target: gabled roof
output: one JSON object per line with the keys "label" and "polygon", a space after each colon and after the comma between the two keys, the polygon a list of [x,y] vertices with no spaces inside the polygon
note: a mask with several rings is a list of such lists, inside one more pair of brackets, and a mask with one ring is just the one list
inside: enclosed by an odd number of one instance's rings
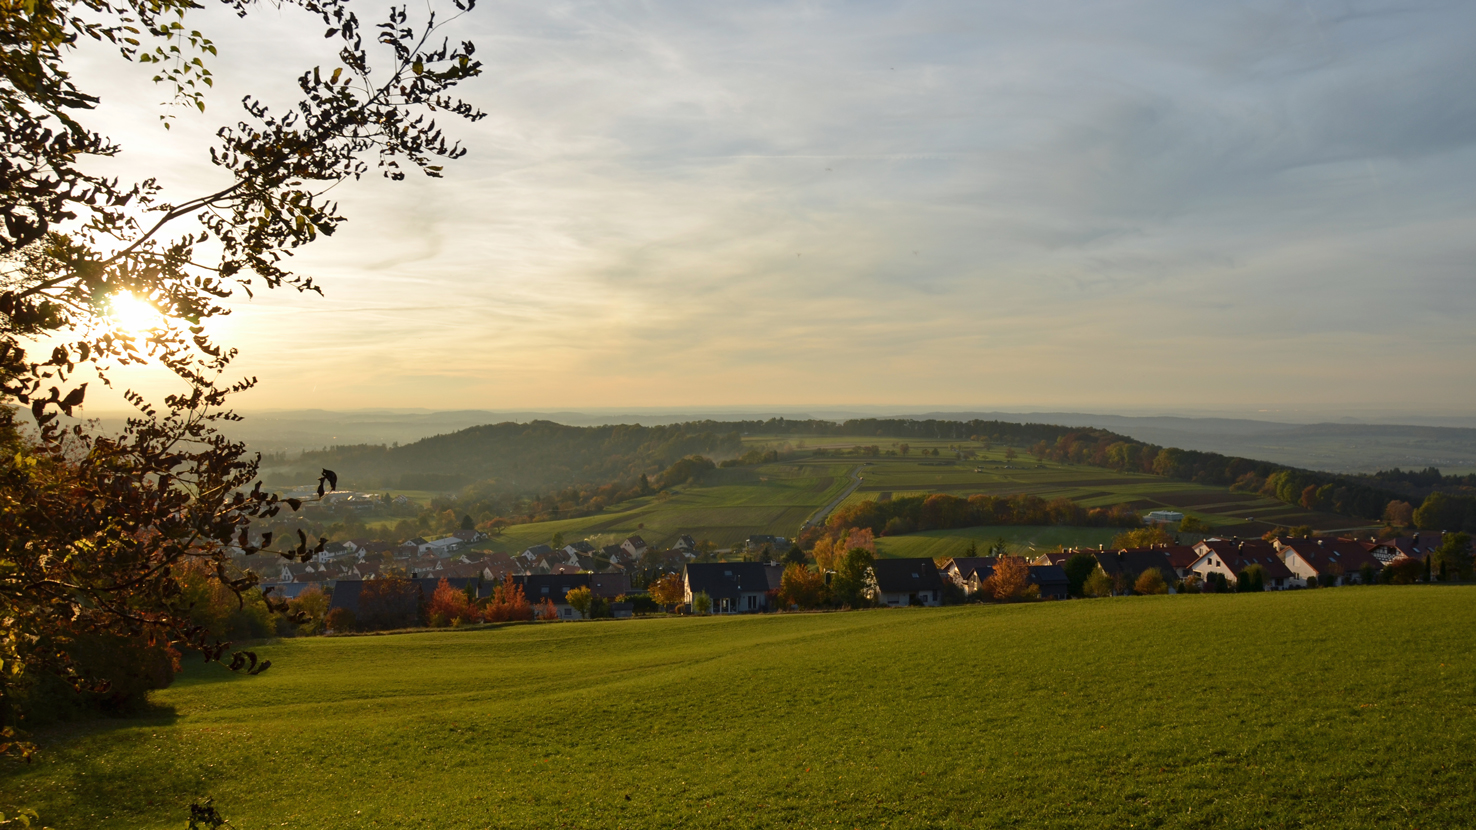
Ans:
{"label": "gabled roof", "polygon": [[1360,543],[1351,540],[1320,538],[1278,540],[1278,546],[1284,556],[1297,555],[1320,576],[1335,573],[1351,574],[1359,572],[1366,563],[1377,570],[1383,568],[1383,563]]}
{"label": "gabled roof", "polygon": [[596,548],[588,542],[583,540],[579,540],[566,545],[565,549],[577,554],[591,554],[595,552]]}
{"label": "gabled roof", "polygon": [[537,557],[545,555],[552,552],[552,548],[544,544],[540,544],[529,547],[522,552],[523,557],[531,560]]}
{"label": "gabled roof", "polygon": [[988,573],[982,574],[980,578],[986,578],[992,571],[997,562],[998,557],[990,556],[980,557],[956,557],[952,560],[947,569],[950,573],[956,573],[958,579],[967,581],[974,572],[981,568],[987,569]]}
{"label": "gabled roof", "polygon": [[725,598],[736,599],[743,593],[766,593],[769,589],[769,581],[765,566],[755,562],[721,562],[717,563],[686,563],[685,568],[685,580],[692,594],[705,593],[714,599]]}
{"label": "gabled roof", "polygon": [[941,590],[942,582],[933,560],[928,558],[911,558],[907,559],[878,559],[873,564],[878,590],[884,593],[915,593],[919,591],[928,591]]}
{"label": "gabled roof", "polygon": [[1237,575],[1252,564],[1260,565],[1268,579],[1287,579],[1295,577],[1282,560],[1277,550],[1269,543],[1261,539],[1243,540],[1207,539],[1196,544],[1193,549],[1200,554],[1195,564],[1208,557],[1213,557],[1222,563],[1229,572]]}
{"label": "gabled roof", "polygon": [[647,543],[638,535],[632,535],[623,542],[637,548],[647,547]]}

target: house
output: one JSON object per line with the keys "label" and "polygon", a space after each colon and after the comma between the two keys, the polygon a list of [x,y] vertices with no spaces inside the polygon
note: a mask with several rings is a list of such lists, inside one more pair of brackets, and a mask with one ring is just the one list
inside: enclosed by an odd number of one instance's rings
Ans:
{"label": "house", "polygon": [[382,560],[378,561],[366,561],[368,560],[357,563],[345,578],[351,579],[356,578],[362,580],[372,579],[378,576],[383,566]]}
{"label": "house", "polygon": [[638,535],[633,535],[625,539],[621,544],[621,548],[631,556],[638,560],[643,556],[648,547],[647,543]]}
{"label": "house", "polygon": [[1177,577],[1182,578],[1188,575],[1190,568],[1198,556],[1190,545],[1165,545],[1159,547],[1168,559],[1170,564],[1173,568]]}
{"label": "house", "polygon": [[1182,512],[1167,510],[1155,510],[1150,512],[1144,517],[1144,521],[1150,524],[1176,524],[1182,522],[1184,517]]}
{"label": "house", "polygon": [[586,541],[580,540],[564,546],[563,550],[569,555],[577,557],[582,556],[592,556],[596,554],[597,550],[593,545]]}
{"label": "house", "polygon": [[521,586],[529,603],[536,607],[540,606],[546,598],[554,605],[560,619],[569,620],[582,619],[580,613],[568,604],[566,597],[568,592],[577,588],[590,588],[591,575],[586,573],[574,573],[572,574],[532,574],[524,576],[512,576],[512,583]]}
{"label": "house", "polygon": [[598,551],[597,555],[609,563],[608,568],[618,570],[629,570],[638,566],[640,562],[639,557],[632,556],[621,545],[606,545]]}
{"label": "house", "polygon": [[463,540],[454,535],[427,542],[419,547],[419,553],[427,554],[440,558],[448,557],[462,550],[467,545]]}
{"label": "house", "polygon": [[539,544],[530,547],[522,551],[520,556],[530,564],[540,557],[545,557],[553,551],[549,545]]}
{"label": "house", "polygon": [[1274,543],[1284,563],[1293,574],[1295,584],[1306,585],[1313,576],[1324,582],[1330,581],[1334,584],[1351,584],[1359,579],[1365,564],[1376,572],[1384,568],[1384,563],[1360,543],[1352,540],[1320,538],[1279,539]]}
{"label": "house", "polygon": [[713,613],[754,613],[768,610],[769,578],[764,564],[751,562],[686,563],[683,570],[686,603],[690,605],[697,594],[704,593],[711,599]]}
{"label": "house", "polygon": [[1142,548],[1122,549],[1113,554],[1105,554],[1115,558],[1121,573],[1134,583],[1146,570],[1157,569],[1167,585],[1173,585],[1181,576],[1163,547]]}
{"label": "house", "polygon": [[1029,565],[1029,581],[1038,588],[1040,598],[1063,600],[1069,598],[1069,580],[1064,570],[1059,564]]}
{"label": "house", "polygon": [[1443,537],[1443,532],[1424,532],[1375,543],[1368,551],[1383,564],[1389,564],[1399,559],[1416,559],[1422,561],[1439,546]]}
{"label": "house", "polygon": [[480,531],[473,529],[461,529],[454,532],[452,535],[463,542],[464,545],[470,545],[481,542],[486,540],[486,534]]}
{"label": "house", "polygon": [[896,607],[921,605],[926,606],[941,606],[943,584],[935,564],[930,558],[911,558],[907,559],[878,559],[872,564],[876,580],[876,597],[879,604]]}
{"label": "house", "polygon": [[681,534],[672,545],[672,549],[682,550],[689,552],[695,552],[697,544],[696,540],[691,536],[687,534]]}
{"label": "house", "polygon": [[776,555],[781,554],[789,549],[790,541],[787,537],[768,535],[750,535],[745,542],[746,549],[751,552],[755,552],[767,547]]}
{"label": "house", "polygon": [[1280,590],[1291,586],[1295,577],[1285,564],[1274,546],[1260,539],[1244,540],[1211,538],[1197,543],[1192,548],[1199,555],[1189,569],[1201,578],[1206,580],[1213,573],[1222,574],[1230,584],[1236,583],[1241,572],[1252,565],[1259,565],[1264,573],[1264,581],[1266,590]]}
{"label": "house", "polygon": [[483,579],[489,581],[501,581],[515,575],[522,575],[527,571],[508,553],[494,552],[486,555],[477,563],[481,566]]}
{"label": "house", "polygon": [[985,556],[983,557],[954,557],[943,570],[941,575],[963,588],[966,594],[973,594],[993,572],[998,557]]}
{"label": "house", "polygon": [[421,537],[413,537],[415,538],[401,542],[396,551],[397,558],[407,558],[416,555],[428,541]]}

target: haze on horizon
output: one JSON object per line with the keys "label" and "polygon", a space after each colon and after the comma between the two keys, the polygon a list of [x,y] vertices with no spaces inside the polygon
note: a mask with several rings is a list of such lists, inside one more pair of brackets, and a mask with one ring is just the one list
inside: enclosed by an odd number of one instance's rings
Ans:
{"label": "haze on horizon", "polygon": [[[1476,199],[1475,4],[1428,2],[1297,2],[1241,3],[749,3],[721,8],[680,4],[484,3],[449,32],[475,41],[487,72],[463,91],[490,115],[483,123],[446,125],[471,151],[439,180],[349,182],[335,192],[350,220],[339,236],[313,244],[295,264],[322,284],[326,297],[261,292],[217,329],[223,342],[243,349],[236,370],[263,380],[240,404],[255,409],[396,407],[505,410],[857,406],[1253,413],[1261,409],[1473,415],[1470,368],[1476,365]],[[105,92],[102,127],[125,146],[118,173],[154,174],[192,194],[214,179],[204,146],[248,90],[284,102],[299,71],[333,62],[316,30],[286,12],[241,23],[213,8],[201,15],[220,49],[216,90],[205,115],[182,114],[168,135],[156,125],[158,91],[99,53],[84,83]],[[158,375],[124,373],[125,383],[160,390]]]}

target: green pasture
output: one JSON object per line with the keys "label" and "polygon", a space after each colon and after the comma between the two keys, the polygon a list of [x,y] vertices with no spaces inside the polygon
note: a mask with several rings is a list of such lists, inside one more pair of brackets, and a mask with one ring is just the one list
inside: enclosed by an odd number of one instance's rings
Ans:
{"label": "green pasture", "polygon": [[651,545],[667,547],[685,532],[697,539],[710,539],[723,548],[738,544],[750,535],[776,533],[791,537],[814,511],[842,493],[856,464],[830,463],[821,459],[811,462],[771,464],[757,467],[720,469],[709,472],[701,482],[675,487],[665,499],[659,495],[633,500],[596,515],[575,519],[512,526],[482,547],[509,552],[547,541],[558,531],[567,541],[604,536],[615,540],[637,532]]}
{"label": "green pasture", "polygon": [[[1354,519],[1310,512],[1267,498],[1153,476],[1051,462],[1040,463],[1025,455],[1010,461],[1000,447],[983,453],[978,445],[954,444],[981,454],[974,460],[949,459],[949,441],[916,441],[909,457],[804,457],[783,463],[713,470],[698,483],[677,486],[665,497],[652,496],[626,502],[597,515],[567,520],[517,525],[480,548],[511,552],[549,541],[557,531],[568,541],[589,538],[606,542],[637,533],[657,547],[667,546],[683,533],[714,541],[721,549],[736,545],[752,534],[794,535],[814,512],[844,491],[850,483],[850,472],[861,466],[862,484],[841,503],[846,506],[887,494],[894,498],[942,492],[964,497],[978,493],[998,495],[1029,493],[1048,499],[1067,497],[1087,507],[1107,507],[1126,503],[1138,510],[1173,509],[1199,518],[1221,533],[1258,536],[1274,525],[1309,525],[1318,530],[1344,530],[1361,524]],[[949,536],[986,539],[1004,535],[1022,549],[1106,543],[1115,533],[1094,528],[976,528],[946,532]],[[903,443],[861,437],[816,439],[793,436],[748,436],[744,440],[758,447],[838,448],[875,443],[886,451]],[[936,542],[899,537],[883,546],[883,552],[932,549]],[[946,455],[937,459],[919,456],[920,450],[935,446]]]}
{"label": "green pasture", "polygon": [[208,795],[238,830],[272,827],[339,828],[627,827],[1464,828],[1476,810],[1471,747],[1476,738],[1476,589],[1460,586],[1376,586],[1248,595],[1198,595],[840,613],[535,624],[486,629],[284,641],[257,647],[274,667],[254,679],[193,663],[173,687],[155,694],[156,712],[138,719],[92,723],[40,735],[45,748],[34,763],[0,766],[0,811],[30,805],[53,828],[182,828],[190,801]]}
{"label": "green pasture", "polygon": [[930,558],[965,555],[971,543],[975,544],[981,555],[996,539],[1005,538],[1011,553],[1030,555],[1052,551],[1060,547],[1091,547],[1108,544],[1116,534],[1123,532],[1120,528],[1097,528],[1046,526],[994,526],[929,531],[903,535],[882,537],[877,540],[878,556],[889,558]]}

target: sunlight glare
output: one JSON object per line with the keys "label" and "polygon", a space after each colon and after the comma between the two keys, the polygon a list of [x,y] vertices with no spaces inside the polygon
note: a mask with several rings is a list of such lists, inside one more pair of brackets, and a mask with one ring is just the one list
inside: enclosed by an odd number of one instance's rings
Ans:
{"label": "sunlight glare", "polygon": [[116,326],[122,330],[138,333],[158,328],[162,325],[162,317],[152,305],[129,292],[119,292],[112,297],[110,316]]}

